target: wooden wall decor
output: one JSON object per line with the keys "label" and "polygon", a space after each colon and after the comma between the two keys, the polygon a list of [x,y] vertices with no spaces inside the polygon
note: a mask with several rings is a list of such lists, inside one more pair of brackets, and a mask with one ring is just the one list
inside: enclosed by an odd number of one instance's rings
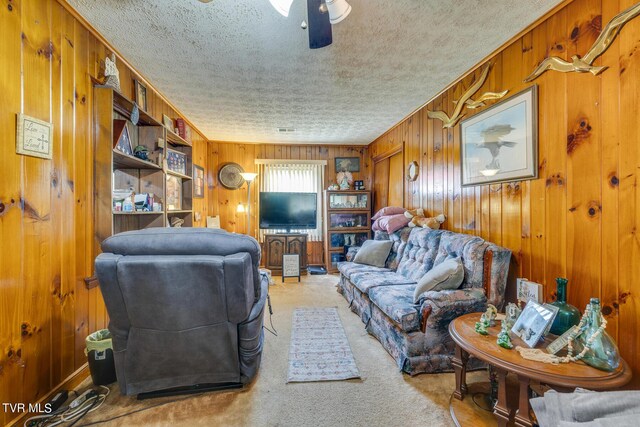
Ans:
{"label": "wooden wall decor", "polygon": [[52,159],[52,147],[53,125],[54,124],[21,114],[17,114],[16,147],[16,152],[19,154],[46,159]]}
{"label": "wooden wall decor", "polygon": [[[63,2],[52,0],[14,0],[4,3],[0,11],[0,78],[3,90],[0,105],[0,126],[3,142],[0,146],[0,371],[0,402],[36,403],[62,383],[71,389],[87,376],[84,339],[89,333],[107,327],[108,319],[99,288],[88,289],[84,279],[92,276],[94,258],[98,245],[93,226],[94,211],[93,126],[93,85],[100,77],[101,60],[113,51]],[[54,123],[51,160],[16,155],[16,112]],[[182,115],[119,57],[117,63],[122,94],[133,98],[135,79],[146,82],[148,113],[159,121],[164,113],[176,117]],[[207,138],[194,131],[193,161],[207,169]],[[193,199],[193,209],[207,216],[208,195],[205,191],[205,199]],[[14,422],[18,414],[1,411],[0,425]]]}
{"label": "wooden wall decor", "polygon": [[[396,149],[404,149],[405,158],[418,161],[422,173],[410,186],[404,178],[404,206],[410,209],[423,207],[429,214],[445,213],[448,219],[444,226],[450,230],[476,235],[512,250],[516,275],[544,285],[545,301],[553,301],[556,277],[569,277],[568,301],[583,311],[590,297],[599,297],[608,322],[607,331],[616,339],[623,357],[633,368],[633,387],[640,387],[640,282],[637,278],[640,261],[640,128],[638,124],[640,80],[640,19],[633,19],[598,60],[611,69],[595,78],[588,74],[544,73],[536,81],[539,87],[539,143],[538,180],[462,187],[460,169],[460,128],[443,128],[438,121],[429,118],[427,110],[440,110],[462,94],[483,71],[479,67],[455,83],[402,122],[381,136],[368,147],[371,159]],[[636,4],[638,0],[573,0],[482,62],[490,61],[495,65],[480,92],[498,86],[516,94],[528,86],[522,79],[545,58],[553,55],[566,60],[577,53],[588,51],[600,34],[601,22],[608,22],[621,12]],[[379,182],[377,170],[373,187],[387,187],[394,182]]]}
{"label": "wooden wall decor", "polygon": [[578,55],[573,55],[570,62],[556,56],[546,57],[524,81],[529,82],[533,81],[546,71],[551,70],[565,73],[572,72],[584,73],[589,72],[595,76],[606,70],[609,66],[592,66],[593,62],[606,51],[627,22],[640,15],[640,3],[638,3],[615,16],[607,25],[585,55],[581,57]]}
{"label": "wooden wall decor", "polygon": [[499,99],[505,96],[508,92],[508,90],[500,92],[486,92],[475,101],[471,98],[483,85],[486,80],[492,64],[486,64],[481,75],[458,100],[453,101],[455,108],[450,118],[443,110],[433,111],[428,111],[429,118],[441,120],[444,128],[450,128],[455,126],[464,115],[462,112],[465,106],[470,109],[475,109],[486,105],[483,101]]}

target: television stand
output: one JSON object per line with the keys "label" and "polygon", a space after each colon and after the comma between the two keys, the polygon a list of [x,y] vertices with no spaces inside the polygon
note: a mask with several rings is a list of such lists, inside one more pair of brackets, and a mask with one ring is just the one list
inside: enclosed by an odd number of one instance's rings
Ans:
{"label": "television stand", "polygon": [[264,244],[265,268],[271,270],[273,276],[277,276],[282,275],[282,256],[285,254],[300,254],[300,270],[301,274],[307,274],[307,245],[308,235],[300,233],[278,233],[276,234],[266,234]]}

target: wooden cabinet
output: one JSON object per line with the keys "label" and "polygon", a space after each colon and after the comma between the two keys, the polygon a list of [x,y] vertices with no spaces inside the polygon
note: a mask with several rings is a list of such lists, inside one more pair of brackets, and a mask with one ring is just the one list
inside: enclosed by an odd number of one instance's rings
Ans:
{"label": "wooden cabinet", "polygon": [[[141,110],[135,126],[131,121],[134,103],[118,92],[106,87],[96,86],[94,90],[94,134],[95,154],[94,161],[95,173],[94,177],[95,207],[94,224],[97,243],[116,233],[153,227],[164,227],[171,225],[173,216],[184,220],[183,226],[193,226],[192,211],[192,149],[191,144],[163,126],[146,112]],[[115,199],[114,193],[124,194],[127,190],[139,195],[133,208],[127,209]],[[144,146],[148,153],[148,160],[143,160],[135,156],[134,150],[138,146]],[[170,168],[168,165],[168,153],[174,153]],[[154,211],[151,199],[157,205]],[[176,167],[175,155],[179,160]],[[149,198],[143,201],[145,193]]]}
{"label": "wooden cabinet", "polygon": [[265,268],[270,269],[275,277],[282,274],[282,254],[300,254],[300,268],[301,274],[306,274],[307,268],[307,234],[267,234],[265,237],[263,255]]}
{"label": "wooden cabinet", "polygon": [[371,238],[371,191],[331,191],[327,190],[324,197],[325,209],[324,232],[325,260],[327,272],[337,272],[337,263],[344,260],[344,246],[359,246],[366,240]]}

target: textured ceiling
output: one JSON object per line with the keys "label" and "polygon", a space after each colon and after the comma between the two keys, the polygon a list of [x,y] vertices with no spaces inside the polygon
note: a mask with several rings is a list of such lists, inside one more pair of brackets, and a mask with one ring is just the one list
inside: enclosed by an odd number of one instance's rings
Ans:
{"label": "textured ceiling", "polygon": [[[215,0],[207,5],[194,0],[67,0],[120,52],[194,123],[209,139],[229,141],[340,144],[368,144],[433,96],[491,52],[557,4],[558,0],[348,0],[354,9],[343,22],[333,26],[333,45],[317,50],[308,49],[308,34],[299,27],[306,16],[306,1],[295,0],[288,18],[284,18],[273,9],[268,0]],[[276,132],[278,127],[293,127],[295,132],[284,134]]]}

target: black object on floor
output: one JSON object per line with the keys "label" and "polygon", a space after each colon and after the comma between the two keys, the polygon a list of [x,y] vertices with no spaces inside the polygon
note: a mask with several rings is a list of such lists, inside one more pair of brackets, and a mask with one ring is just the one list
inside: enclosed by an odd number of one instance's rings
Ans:
{"label": "black object on floor", "polygon": [[308,266],[308,270],[309,274],[314,275],[323,275],[327,274],[327,273],[326,269],[322,266]]}
{"label": "black object on floor", "polygon": [[179,387],[155,391],[137,394],[137,400],[143,400],[160,397],[172,396],[190,394],[201,393],[213,391],[218,391],[235,389],[239,389],[243,387],[243,383],[232,383],[206,384],[200,384],[184,387]]}

